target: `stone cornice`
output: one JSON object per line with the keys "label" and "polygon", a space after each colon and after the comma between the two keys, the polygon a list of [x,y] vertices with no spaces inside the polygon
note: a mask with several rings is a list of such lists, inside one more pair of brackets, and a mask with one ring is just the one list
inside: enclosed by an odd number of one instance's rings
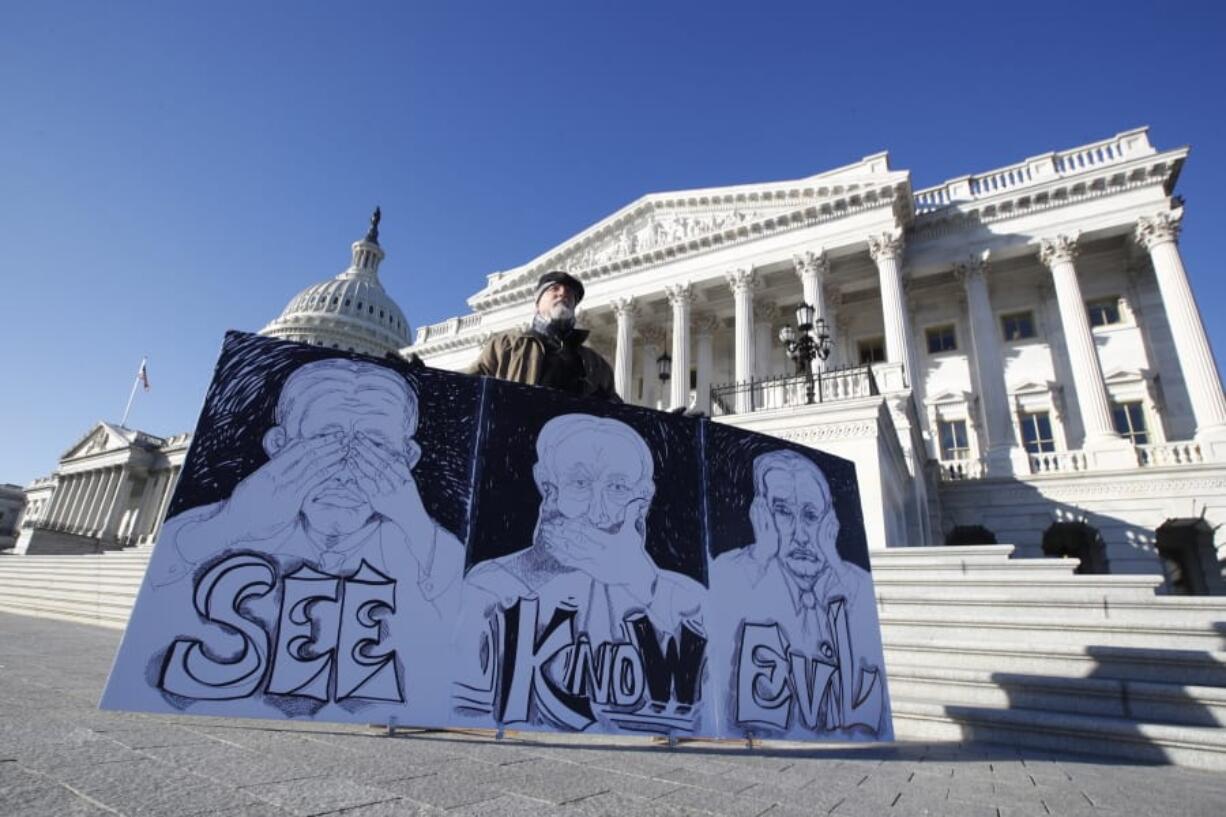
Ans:
{"label": "stone cornice", "polygon": [[[640,250],[627,240],[627,252],[588,267],[576,266],[572,263],[584,250],[615,241],[639,220],[656,218],[670,207],[691,205],[669,200],[665,194],[646,198],[525,266],[499,275],[504,278],[468,300],[469,306],[479,312],[530,301],[538,275],[555,267],[567,267],[584,283],[619,276],[683,258],[696,256],[768,237],[831,222],[878,208],[889,208],[892,216],[901,215],[909,220],[911,213],[909,181],[904,174],[893,173],[876,179],[871,177],[839,184],[833,181],[820,185],[809,179],[783,186],[765,185],[761,187],[776,188],[771,196],[752,203],[774,210],[755,220],[725,224],[710,231]],[[725,209],[731,218],[746,203],[734,195],[730,204],[694,203],[709,215],[713,207]],[[836,196],[828,194],[833,188],[844,191]],[[900,211],[895,205],[905,203]]]}
{"label": "stone cornice", "polygon": [[1117,195],[1160,184],[1166,193],[1170,193],[1188,152],[1185,147],[1177,150],[1151,154],[1127,161],[1087,168],[1077,173],[1030,182],[979,197],[953,202],[928,210],[917,204],[917,215],[907,230],[913,239],[935,238],[971,227],[1073,206],[1093,200]]}

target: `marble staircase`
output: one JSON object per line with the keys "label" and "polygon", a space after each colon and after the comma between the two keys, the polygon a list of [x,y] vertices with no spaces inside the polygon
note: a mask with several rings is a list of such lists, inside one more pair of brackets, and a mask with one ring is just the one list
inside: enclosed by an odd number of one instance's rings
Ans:
{"label": "marble staircase", "polygon": [[[1035,749],[1082,752],[1134,762],[1159,762],[1226,770],[1226,598],[1157,596],[1157,576],[1075,576],[1075,560],[1012,559],[1010,545],[946,548],[902,548],[873,552],[873,566],[897,736],[906,740],[977,740]],[[86,555],[0,556],[0,610],[123,628],[151,552],[148,546]]]}

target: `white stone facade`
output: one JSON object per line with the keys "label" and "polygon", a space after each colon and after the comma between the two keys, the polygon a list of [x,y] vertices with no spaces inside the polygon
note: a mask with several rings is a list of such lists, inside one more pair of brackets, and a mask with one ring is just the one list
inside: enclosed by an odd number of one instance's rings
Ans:
{"label": "white stone facade", "polygon": [[[458,370],[471,365],[489,334],[528,323],[537,277],[550,269],[567,269],[588,287],[580,319],[592,332],[592,344],[613,362],[618,390],[627,401],[664,408],[693,403],[717,419],[821,447],[857,462],[871,547],[995,540],[1017,544],[1019,555],[1079,554],[1084,569],[1120,573],[1166,571],[1170,591],[1220,592],[1220,550],[1210,530],[1226,521],[1226,398],[1177,247],[1182,204],[1174,189],[1188,150],[1156,151],[1143,128],[1071,150],[1041,154],[1005,168],[951,180],[930,190],[912,190],[909,172],[890,169],[887,153],[801,180],[647,195],[521,267],[493,274],[468,302],[473,312],[418,330],[412,350],[433,366]],[[796,375],[776,336],[801,301],[813,304],[832,329],[834,351],[810,379]],[[654,359],[667,350],[673,359],[673,380],[658,384]]]}
{"label": "white stone facade", "polygon": [[57,470],[50,476],[35,481],[25,488],[25,508],[17,527],[15,553],[62,553],[91,552],[153,542],[158,533],[190,443],[190,434],[161,438],[101,421],[61,457]]}

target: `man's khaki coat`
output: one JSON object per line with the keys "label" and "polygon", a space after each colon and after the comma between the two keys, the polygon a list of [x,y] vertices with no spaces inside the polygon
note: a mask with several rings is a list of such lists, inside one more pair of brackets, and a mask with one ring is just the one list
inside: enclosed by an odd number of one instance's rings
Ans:
{"label": "man's khaki coat", "polygon": [[[529,385],[536,385],[540,383],[545,352],[544,340],[532,329],[506,331],[493,336],[486,344],[472,372]],[[599,353],[583,345],[588,335],[588,330],[577,329],[572,332],[571,342],[577,343],[577,349],[586,373],[576,391],[583,396],[617,400],[612,368]]]}

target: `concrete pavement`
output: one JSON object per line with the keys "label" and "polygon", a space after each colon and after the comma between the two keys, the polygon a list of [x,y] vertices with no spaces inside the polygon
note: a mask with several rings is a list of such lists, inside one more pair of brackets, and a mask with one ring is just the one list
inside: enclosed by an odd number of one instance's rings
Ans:
{"label": "concrete pavement", "polygon": [[83,815],[277,817],[326,814],[347,817],[399,817],[403,815],[721,815],[748,817],[834,814],[838,817],[932,815],[1002,817],[1009,815],[1226,815],[1226,775],[1167,766],[1141,765],[975,744],[897,744],[885,746],[770,744],[750,750],[738,745],[697,742],[670,749],[639,740],[570,736],[512,736],[499,743],[482,734],[401,732],[395,737],[362,727],[99,712],[95,707],[120,635],[115,630],[0,613],[0,817]]}

